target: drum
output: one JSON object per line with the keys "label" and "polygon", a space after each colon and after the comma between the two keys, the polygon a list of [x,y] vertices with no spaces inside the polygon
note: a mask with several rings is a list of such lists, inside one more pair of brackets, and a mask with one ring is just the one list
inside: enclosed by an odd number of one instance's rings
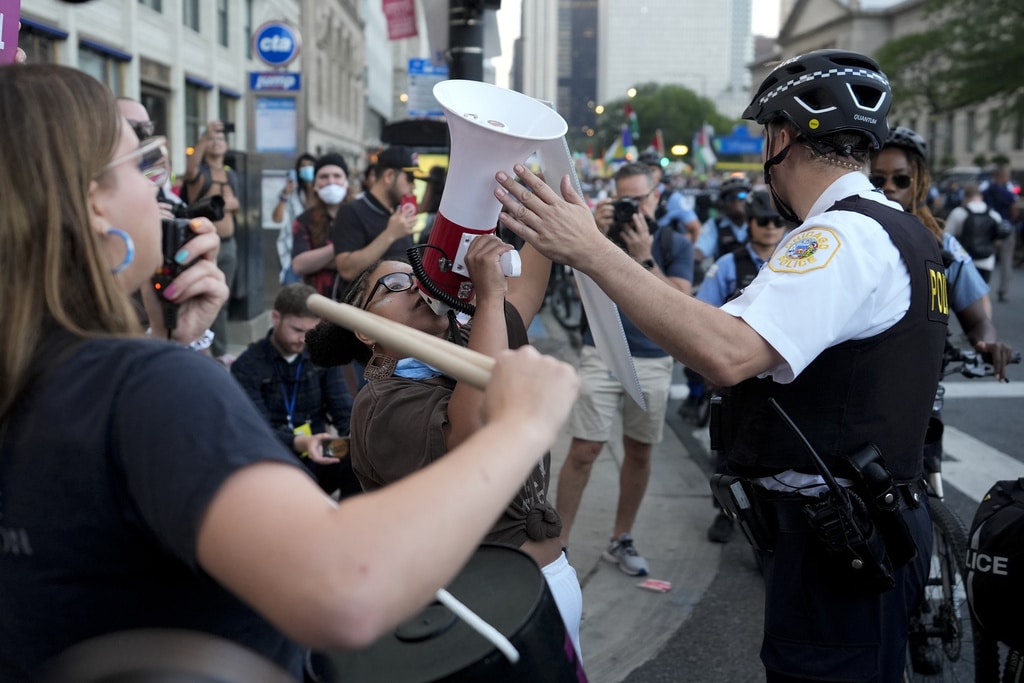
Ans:
{"label": "drum", "polygon": [[553,597],[540,569],[529,555],[515,548],[483,544],[447,588],[452,595],[510,640],[520,654],[520,660],[514,665],[498,649],[439,602],[435,602],[366,649],[359,651],[312,651],[307,658],[306,674],[316,683],[423,683],[444,681],[450,683],[486,681],[490,683],[570,683],[585,682],[586,678]]}

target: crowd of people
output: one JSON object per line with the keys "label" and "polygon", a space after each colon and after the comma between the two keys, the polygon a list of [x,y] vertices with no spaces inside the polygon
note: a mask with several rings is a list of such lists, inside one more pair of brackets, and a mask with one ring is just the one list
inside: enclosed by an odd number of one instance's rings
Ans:
{"label": "crowd of people", "polygon": [[[0,391],[0,583],[0,679],[30,682],[69,646],[104,633],[153,627],[189,629],[228,638],[259,653],[300,681],[308,648],[363,648],[424,607],[483,541],[515,547],[535,559],[564,623],[570,659],[583,663],[581,589],[566,550],[591,468],[620,420],[624,454],[613,526],[602,556],[631,577],[650,573],[631,535],[652,472],[651,449],[661,438],[674,362],[685,365],[695,400],[716,392],[725,407],[715,418],[716,472],[750,497],[763,534],[756,538],[767,594],[761,655],[769,681],[900,679],[906,659],[908,622],[924,588],[932,542],[928,506],[920,488],[926,430],[951,312],[1002,379],[1014,349],[998,338],[987,281],[1013,252],[1016,197],[1002,168],[985,187],[969,187],[944,226],[929,210],[928,144],[915,131],[887,126],[892,94],[886,77],[870,57],[841,50],[819,50],[785,61],[763,81],[743,117],[764,127],[763,177],[726,177],[706,218],[669,186],[658,163],[643,159],[616,170],[613,195],[589,206],[565,178],[558,194],[524,166],[494,170],[501,228],[521,239],[522,277],[505,279],[500,259],[512,246],[493,235],[476,239],[465,256],[477,304],[470,321],[427,306],[407,257],[422,206],[408,202],[419,167],[414,150],[396,145],[380,152],[358,182],[342,154],[300,155],[274,206],[282,282],[266,336],[232,359],[223,322],[236,262],[234,237],[242,211],[238,175],[225,163],[227,127],[213,120],[189,157],[180,195],[168,192],[168,159],[145,110],[77,70],[51,64],[0,68],[0,145],[25,163],[0,169],[0,313],[5,320]],[[617,305],[647,410],[630,400],[584,330],[579,370],[530,349],[526,328],[540,309],[552,262],[567,264],[592,277]],[[482,391],[367,335],[320,321],[305,303],[315,292],[496,359],[490,381]],[[833,513],[828,484],[832,471],[856,491],[863,462],[879,466],[894,496],[891,508],[861,511],[894,531],[868,560],[870,571],[850,571],[844,548],[823,545],[809,509]],[[165,255],[161,227],[187,204],[221,196],[223,214],[189,219],[186,243]],[[563,428],[573,437],[554,483],[550,449]],[[711,542],[730,541],[735,517],[721,514],[707,532]],[[169,259],[181,267],[157,290],[151,277]],[[784,313],[815,310],[816,318],[796,328]],[[729,495],[716,488],[716,505],[731,510]],[[824,466],[808,457],[803,438],[819,452]],[[935,282],[948,283],[948,298],[934,296]],[[330,353],[310,354],[317,334]]]}

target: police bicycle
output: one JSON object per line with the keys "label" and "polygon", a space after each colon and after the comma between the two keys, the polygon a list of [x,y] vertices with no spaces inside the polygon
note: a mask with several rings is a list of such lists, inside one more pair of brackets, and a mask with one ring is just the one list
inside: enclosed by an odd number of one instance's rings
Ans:
{"label": "police bicycle", "polygon": [[582,304],[572,268],[566,265],[556,263],[552,263],[545,300],[557,322],[567,331],[579,330],[583,316],[583,309]]}
{"label": "police bicycle", "polygon": [[[908,653],[904,679],[908,683],[914,682],[995,681],[990,676],[992,658],[998,658],[997,644],[989,639],[972,623],[967,602],[964,578],[967,574],[966,560],[968,536],[967,528],[957,514],[945,503],[941,469],[941,443],[942,423],[940,418],[944,400],[945,389],[941,382],[937,388],[924,458],[925,480],[933,533],[933,545],[929,572],[921,607],[911,618],[908,635]],[[972,349],[960,349],[947,345],[943,361],[942,377],[957,373],[969,378],[993,376],[993,367],[983,361],[982,355]],[[1011,362],[1019,363],[1021,359],[1019,352]]]}

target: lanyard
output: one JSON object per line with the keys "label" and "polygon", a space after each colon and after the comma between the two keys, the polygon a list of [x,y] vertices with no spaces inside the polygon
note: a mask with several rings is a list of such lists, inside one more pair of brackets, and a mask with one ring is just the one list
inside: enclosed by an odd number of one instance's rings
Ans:
{"label": "lanyard", "polygon": [[289,397],[285,389],[286,382],[276,364],[274,365],[275,371],[281,381],[281,391],[285,409],[287,414],[288,428],[294,430],[293,417],[297,399],[299,380],[301,373],[303,363],[303,359],[300,357],[296,366],[295,376],[292,385],[291,397]]}

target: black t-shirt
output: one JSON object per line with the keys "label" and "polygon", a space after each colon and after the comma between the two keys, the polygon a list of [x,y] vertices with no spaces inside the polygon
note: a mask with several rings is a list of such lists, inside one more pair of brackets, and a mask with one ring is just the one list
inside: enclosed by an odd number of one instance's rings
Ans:
{"label": "black t-shirt", "polygon": [[[344,204],[339,208],[330,231],[330,238],[334,246],[335,254],[353,252],[364,248],[376,239],[385,229],[392,213],[368,192],[357,200]],[[383,255],[382,260],[406,260],[406,252],[413,244],[412,236],[406,236],[393,243]]]}
{"label": "black t-shirt", "polygon": [[210,502],[225,480],[250,463],[272,460],[299,467],[228,373],[208,358],[165,342],[145,339],[84,341],[27,390],[0,433],[0,681],[31,680],[41,665],[76,642],[118,630],[157,627],[191,629],[223,636],[266,656],[301,678],[302,649],[199,569],[196,554],[198,528]]}

